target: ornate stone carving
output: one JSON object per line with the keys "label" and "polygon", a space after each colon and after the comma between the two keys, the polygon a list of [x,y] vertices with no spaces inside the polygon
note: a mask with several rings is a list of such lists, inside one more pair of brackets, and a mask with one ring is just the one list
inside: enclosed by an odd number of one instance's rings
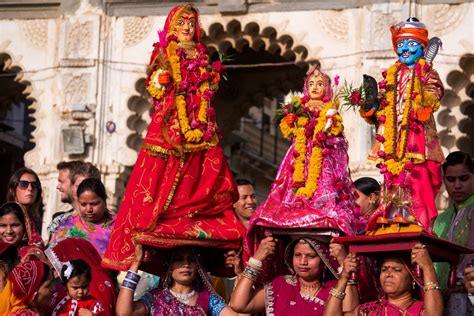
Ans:
{"label": "ornate stone carving", "polygon": [[21,20],[17,23],[22,33],[28,41],[38,47],[43,48],[47,47],[48,35],[48,25],[49,21],[44,19],[38,19],[34,20]]}
{"label": "ornate stone carving", "polygon": [[123,39],[124,47],[129,47],[134,45],[138,43],[142,40],[149,34],[152,29],[153,25],[153,17],[124,17]]}
{"label": "ornate stone carving", "polygon": [[371,29],[373,30],[371,37],[371,45],[374,50],[382,50],[391,49],[392,46],[390,30],[390,26],[399,22],[399,19],[390,13],[382,13],[373,19],[373,24]]}
{"label": "ornate stone carving", "polygon": [[77,103],[87,103],[88,98],[88,94],[90,82],[90,74],[84,74],[80,76],[64,76],[64,87],[63,85],[64,92],[64,97],[65,105],[69,105]]}
{"label": "ornate stone carving", "polygon": [[469,11],[468,5],[460,4],[441,4],[437,5],[427,5],[425,11],[426,9],[426,17],[423,17],[423,21],[426,25],[431,35],[441,36],[450,32],[454,31],[463,21],[466,15]]}
{"label": "ornate stone carving", "polygon": [[347,16],[346,11],[325,10],[323,11],[318,11],[317,16],[319,21],[319,25],[331,36],[337,39],[348,39],[348,20]]}
{"label": "ornate stone carving", "polygon": [[[85,21],[87,22],[78,22],[67,26],[67,32],[66,45],[65,50],[67,57],[86,56],[89,54],[92,46],[91,40],[93,35],[93,22]],[[74,56],[70,55],[74,54]]]}

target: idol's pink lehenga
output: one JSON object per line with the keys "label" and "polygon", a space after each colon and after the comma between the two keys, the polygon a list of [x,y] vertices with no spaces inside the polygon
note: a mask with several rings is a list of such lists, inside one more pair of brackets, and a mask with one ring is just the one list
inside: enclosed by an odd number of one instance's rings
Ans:
{"label": "idol's pink lehenga", "polygon": [[[267,199],[257,210],[251,220],[251,225],[280,228],[315,228],[340,230],[347,234],[351,235],[364,228],[356,217],[360,213],[355,203],[352,192],[352,182],[348,170],[347,140],[343,136],[327,137],[324,147],[329,150],[324,156],[317,190],[311,198],[299,197],[294,194],[292,177],[293,171],[295,144],[291,145],[282,162]],[[309,140],[307,146],[307,160],[311,155],[313,142]],[[304,166],[307,172],[308,166]]]}
{"label": "idol's pink lehenga", "polygon": [[[355,201],[353,190],[353,185],[348,167],[348,145],[343,133],[342,117],[338,114],[330,115],[328,111],[337,109],[337,101],[325,102],[320,111],[313,111],[304,104],[304,99],[308,98],[306,90],[306,95],[302,100],[303,113],[298,113],[295,122],[289,124],[284,120],[280,125],[284,136],[292,136],[292,143],[281,164],[267,199],[256,211],[251,218],[249,224],[248,242],[250,251],[254,250],[257,240],[262,237],[262,229],[294,229],[306,231],[318,229],[323,230],[338,231],[348,235],[353,235],[363,230],[365,222]],[[304,164],[304,194],[299,194],[300,190],[294,179],[295,162],[302,152],[298,147],[297,143],[302,139],[299,135],[302,126],[304,129],[306,149]],[[325,90],[327,95],[333,95],[329,85]],[[308,189],[312,182],[316,182],[315,190]],[[319,170],[319,176],[314,178],[315,170]],[[313,150],[321,151],[320,156],[316,151],[313,159]],[[307,81],[313,76],[313,72],[307,76]],[[319,169],[312,167],[316,165],[321,161]],[[333,124],[327,124],[329,119]]]}

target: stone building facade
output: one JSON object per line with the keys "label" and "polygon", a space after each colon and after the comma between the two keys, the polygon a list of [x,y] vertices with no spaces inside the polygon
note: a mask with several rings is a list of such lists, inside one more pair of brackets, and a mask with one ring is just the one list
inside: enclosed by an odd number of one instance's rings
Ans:
{"label": "stone building facade", "polygon": [[[45,209],[44,223],[48,223],[53,213],[62,208],[56,188],[56,165],[60,160],[81,159],[93,162],[101,170],[112,208],[118,205],[149,121],[150,113],[143,85],[147,63],[159,29],[163,26],[167,14],[176,1],[116,0],[50,0],[44,1],[27,0],[23,1],[0,1],[0,157],[2,181],[0,194],[4,195],[8,175],[22,163],[38,172],[43,186]],[[364,1],[202,0],[192,2],[200,9],[205,41],[215,59],[218,50],[234,56],[228,68],[228,81],[223,83],[216,100],[218,119],[224,135],[223,143],[234,173],[255,179],[262,197],[268,189],[279,162],[288,144],[281,140],[272,122],[273,110],[287,93],[301,89],[305,73],[309,66],[318,63],[331,75],[338,75],[350,82],[359,85],[364,72],[381,79],[381,71],[394,61],[389,26],[410,16],[416,16],[427,25],[431,36],[440,36],[444,45],[434,63],[445,85],[446,93],[437,116],[438,130],[445,153],[459,149],[474,153],[473,135],[474,131],[474,4],[470,1],[394,1],[374,0]],[[363,175],[377,175],[377,171],[366,163],[366,156],[371,144],[372,130],[354,112],[343,112],[349,145],[350,162],[353,178]]]}

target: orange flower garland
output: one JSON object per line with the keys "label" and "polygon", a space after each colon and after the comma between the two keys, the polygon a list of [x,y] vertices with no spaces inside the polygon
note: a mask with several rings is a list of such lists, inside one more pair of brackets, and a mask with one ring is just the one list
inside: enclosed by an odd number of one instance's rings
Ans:
{"label": "orange flower garland", "polygon": [[[383,138],[384,136],[383,149],[386,158],[385,163],[387,170],[394,175],[398,175],[405,169],[405,165],[409,160],[405,155],[407,146],[410,115],[412,109],[417,115],[419,120],[423,122],[430,118],[432,111],[439,108],[439,101],[430,92],[423,92],[422,84],[419,77],[424,68],[425,63],[425,59],[420,59],[413,69],[411,69],[411,79],[409,82],[405,97],[402,118],[399,131],[397,121],[397,112],[396,108],[397,104],[397,79],[400,68],[399,64],[395,64],[388,69],[386,79],[388,87],[392,87],[385,92],[385,97],[388,104],[376,116],[385,115],[386,121],[384,125]],[[419,73],[416,72],[419,68]]]}
{"label": "orange flower garland", "polygon": [[[328,118],[326,114],[328,110],[334,108],[332,102],[327,102],[320,114],[316,119],[317,122],[312,135],[313,145],[311,153],[306,182],[304,174],[307,150],[306,147],[308,141],[306,135],[306,128],[308,128],[309,120],[307,116],[299,116],[292,127],[285,118],[280,123],[280,128],[283,136],[288,139],[295,136],[295,149],[296,154],[294,160],[293,183],[302,186],[296,189],[295,195],[309,198],[313,196],[317,189],[322,166],[323,154],[323,146],[318,145],[317,134],[321,132],[328,136],[338,136],[343,132],[342,117],[337,113],[333,118],[333,124],[329,129],[325,131],[325,127],[327,123]],[[310,115],[306,111],[303,115]]]}
{"label": "orange flower garland", "polygon": [[[295,194],[298,196],[309,198],[313,196],[318,187],[318,182],[322,168],[323,152],[323,146],[319,146],[314,143],[312,150],[309,165],[307,179],[304,187],[299,188]],[[328,110],[334,108],[331,102],[327,102],[325,105],[323,110],[317,119],[317,123],[313,135],[313,142],[316,142],[318,133],[322,132],[329,136],[338,136],[343,132],[342,117],[337,113],[333,119],[333,124],[327,131],[325,128],[328,118],[326,114]],[[295,172],[296,170],[296,160],[295,162]],[[303,169],[304,167],[304,161],[303,163]]]}
{"label": "orange flower garland", "polygon": [[[187,141],[193,143],[197,143],[201,141],[203,136],[203,131],[198,128],[193,129],[190,125],[189,119],[187,113],[185,95],[181,94],[176,94],[175,99],[181,131]],[[182,82],[180,58],[177,54],[178,45],[176,41],[170,41],[166,49],[172,71],[172,75],[177,86]],[[207,117],[208,101],[202,96],[208,88],[209,90],[209,83],[205,81],[200,85],[199,90],[201,97],[197,118],[198,122],[203,124],[207,124]],[[201,74],[205,73],[207,70],[200,66],[199,69]]]}
{"label": "orange flower garland", "polygon": [[299,154],[295,157],[294,162],[293,183],[304,183],[304,175],[306,155],[306,145],[305,126],[308,122],[308,118],[298,118],[296,133],[295,146],[295,151]]}

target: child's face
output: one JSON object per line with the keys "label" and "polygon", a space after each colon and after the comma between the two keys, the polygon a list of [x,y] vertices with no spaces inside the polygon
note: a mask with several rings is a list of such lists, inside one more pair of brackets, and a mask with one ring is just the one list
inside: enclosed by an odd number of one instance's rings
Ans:
{"label": "child's face", "polygon": [[89,292],[89,286],[90,282],[87,278],[85,274],[81,275],[78,275],[71,278],[67,283],[67,291],[68,293],[73,299],[80,300],[84,299],[88,294]]}

